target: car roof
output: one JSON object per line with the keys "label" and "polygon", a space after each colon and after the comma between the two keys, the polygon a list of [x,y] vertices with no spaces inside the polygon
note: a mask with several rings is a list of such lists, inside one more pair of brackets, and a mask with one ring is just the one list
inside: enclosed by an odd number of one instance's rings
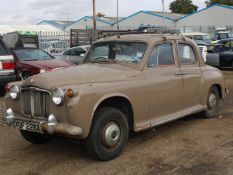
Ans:
{"label": "car roof", "polygon": [[127,35],[123,34],[125,35],[108,36],[97,41],[96,43],[101,42],[109,42],[116,41],[133,42],[137,41],[144,42],[151,42],[167,40],[184,40],[184,37],[186,41],[187,40],[191,40],[187,38],[183,36],[168,34],[125,34]]}
{"label": "car roof", "polygon": [[233,38],[228,38],[224,39],[218,41],[220,42],[233,41]]}
{"label": "car roof", "polygon": [[[87,49],[85,48],[90,47],[90,45],[79,45],[81,46],[77,46],[70,48],[70,49],[77,48],[82,48]],[[69,49],[68,49],[68,50],[69,50]]]}

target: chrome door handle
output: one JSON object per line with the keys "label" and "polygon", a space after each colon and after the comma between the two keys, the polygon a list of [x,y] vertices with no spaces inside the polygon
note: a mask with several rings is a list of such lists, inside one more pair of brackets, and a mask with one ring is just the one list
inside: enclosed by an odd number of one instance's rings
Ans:
{"label": "chrome door handle", "polygon": [[174,74],[176,75],[182,75],[182,72],[178,72],[176,73]]}
{"label": "chrome door handle", "polygon": [[179,72],[175,73],[175,75],[187,75],[189,73],[185,72]]}
{"label": "chrome door handle", "polygon": [[187,72],[182,72],[182,75],[187,75],[189,73]]}

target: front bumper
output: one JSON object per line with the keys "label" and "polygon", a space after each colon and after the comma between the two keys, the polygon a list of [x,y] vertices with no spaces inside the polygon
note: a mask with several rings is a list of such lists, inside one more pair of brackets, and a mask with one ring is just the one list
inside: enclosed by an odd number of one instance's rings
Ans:
{"label": "front bumper", "polygon": [[[56,118],[53,114],[49,115],[48,119],[42,120],[27,118],[23,117],[19,115],[14,114],[13,110],[10,108],[8,109],[7,109],[3,118],[4,123],[8,125],[9,126],[14,126],[14,122],[15,120],[19,121],[28,122],[34,122],[38,124],[39,126],[39,133],[42,134],[57,134],[75,136],[80,136],[83,132],[81,128],[79,127],[64,123],[58,123]],[[28,130],[25,128],[23,128],[23,130]]]}

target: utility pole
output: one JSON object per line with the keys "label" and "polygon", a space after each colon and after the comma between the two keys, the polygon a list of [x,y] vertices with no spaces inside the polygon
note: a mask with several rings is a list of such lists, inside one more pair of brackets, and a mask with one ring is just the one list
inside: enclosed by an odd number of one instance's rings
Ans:
{"label": "utility pole", "polygon": [[162,0],[162,3],[163,13],[162,17],[163,15],[163,26],[165,29],[165,13],[164,0]]}
{"label": "utility pole", "polygon": [[117,1],[117,29],[119,32],[119,5],[118,0]]}
{"label": "utility pole", "polygon": [[96,30],[96,4],[95,0],[91,0],[93,1],[93,29]]}

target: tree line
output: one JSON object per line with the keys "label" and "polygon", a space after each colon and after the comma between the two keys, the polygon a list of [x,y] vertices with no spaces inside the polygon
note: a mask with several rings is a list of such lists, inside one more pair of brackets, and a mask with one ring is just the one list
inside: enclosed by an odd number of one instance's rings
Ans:
{"label": "tree line", "polygon": [[[172,12],[175,13],[190,14],[197,11],[198,10],[198,6],[197,6],[194,4],[193,4],[192,0],[174,0],[170,5],[170,7],[169,7]],[[217,4],[224,5],[233,6],[233,0],[209,0],[205,1],[207,7],[212,5]]]}

